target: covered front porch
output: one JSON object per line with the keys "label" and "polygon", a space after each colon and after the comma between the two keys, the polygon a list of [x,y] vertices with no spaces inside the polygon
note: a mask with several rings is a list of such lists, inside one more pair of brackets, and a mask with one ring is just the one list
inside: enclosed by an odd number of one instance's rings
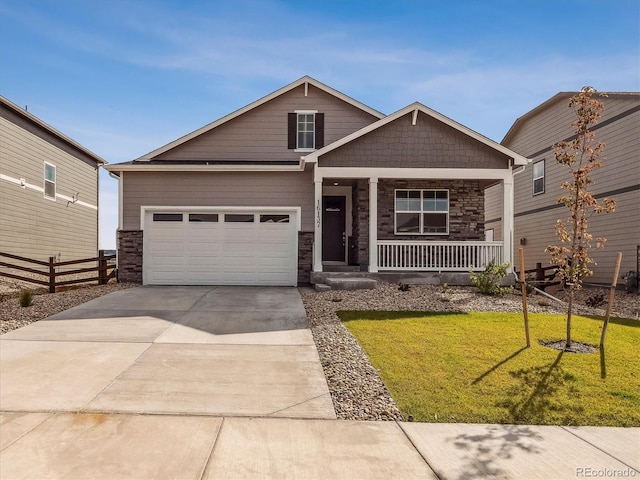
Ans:
{"label": "covered front porch", "polygon": [[[358,131],[309,154],[300,159],[314,168],[314,215],[312,279],[330,269],[348,266],[370,275],[439,276],[440,282],[445,274],[468,277],[469,268],[482,269],[491,260],[512,265],[513,225],[513,175],[529,163],[526,158],[419,103],[414,103]],[[503,184],[503,207],[500,230],[495,238],[484,230],[484,190],[494,184]]]}
{"label": "covered front porch", "polygon": [[[319,167],[315,165],[315,221],[311,283],[321,282],[327,273],[345,275],[366,274],[372,278],[396,282],[409,278],[420,283],[467,283],[469,269],[482,270],[489,261],[513,263],[511,247],[513,213],[510,207],[512,200],[512,169],[408,169]],[[504,195],[501,240],[493,240],[484,230],[484,187],[502,182]]]}

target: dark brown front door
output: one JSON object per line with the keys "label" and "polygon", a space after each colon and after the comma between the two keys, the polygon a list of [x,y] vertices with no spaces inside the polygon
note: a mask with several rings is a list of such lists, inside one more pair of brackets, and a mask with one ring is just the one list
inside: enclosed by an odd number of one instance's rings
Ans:
{"label": "dark brown front door", "polygon": [[342,196],[323,196],[322,226],[323,230],[322,247],[322,257],[323,261],[345,262],[346,224],[346,197]]}

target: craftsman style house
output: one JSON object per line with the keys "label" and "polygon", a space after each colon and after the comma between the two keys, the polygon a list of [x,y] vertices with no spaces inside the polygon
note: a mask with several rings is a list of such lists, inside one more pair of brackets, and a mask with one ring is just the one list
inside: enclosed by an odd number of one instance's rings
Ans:
{"label": "craftsman style house", "polygon": [[99,167],[106,162],[95,154],[0,95],[0,252],[41,260],[54,256],[60,261],[97,256],[98,247],[98,199]]}
{"label": "craftsman style house", "polygon": [[[596,140],[605,143],[604,167],[593,173],[594,184],[590,188],[598,199],[609,197],[617,200],[616,212],[591,217],[588,231],[596,237],[606,237],[607,241],[604,249],[594,249],[589,253],[596,263],[592,268],[594,274],[587,282],[610,284],[613,277],[617,253],[623,252],[621,273],[638,270],[640,242],[640,92],[608,93],[600,99],[605,105],[603,116],[593,129]],[[532,165],[515,172],[514,187],[515,248],[523,247],[528,270],[538,263],[549,266],[550,256],[545,251],[546,245],[558,243],[555,228],[556,219],[568,217],[568,210],[556,200],[566,191],[560,188],[561,183],[569,179],[568,169],[557,164],[552,149],[558,141],[571,138],[574,133],[571,123],[577,118],[567,102],[577,92],[561,92],[516,120],[501,143],[531,159]],[[503,191],[500,184],[486,190],[486,229],[495,239],[502,240]]]}
{"label": "craftsman style house", "polygon": [[118,240],[120,279],[151,284],[212,284],[291,285],[310,282],[321,272],[348,266],[364,272],[467,272],[470,265],[480,268],[489,260],[511,261],[511,241],[486,241],[484,226],[484,188],[494,184],[502,185],[503,205],[501,229],[511,233],[514,218],[511,206],[514,168],[527,164],[526,158],[417,102],[387,116],[309,77],[304,77],[239,110],[135,160],[106,167],[119,177],[120,206]]}

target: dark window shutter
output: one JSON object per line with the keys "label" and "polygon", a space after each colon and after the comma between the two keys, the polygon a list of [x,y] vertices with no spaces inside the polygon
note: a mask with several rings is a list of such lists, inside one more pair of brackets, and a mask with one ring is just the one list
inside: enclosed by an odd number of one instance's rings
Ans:
{"label": "dark window shutter", "polygon": [[322,148],[324,145],[324,113],[315,113],[315,148],[318,149]]}
{"label": "dark window shutter", "polygon": [[288,149],[295,149],[297,144],[297,113],[288,113]]}

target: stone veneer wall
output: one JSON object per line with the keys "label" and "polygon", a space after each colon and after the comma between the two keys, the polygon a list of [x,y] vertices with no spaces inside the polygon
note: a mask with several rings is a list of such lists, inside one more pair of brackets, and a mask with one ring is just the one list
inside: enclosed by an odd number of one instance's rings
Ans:
{"label": "stone veneer wall", "polygon": [[[484,240],[484,195],[478,181],[460,180],[388,180],[380,179],[378,186],[378,239],[383,240],[461,241]],[[449,235],[394,235],[394,189],[449,189]]]}
{"label": "stone veneer wall", "polygon": [[367,180],[357,180],[355,187],[353,190],[352,205],[353,216],[352,229],[353,240],[356,251],[355,257],[356,263],[363,267],[368,266],[369,260],[368,254],[369,230],[369,186]]}
{"label": "stone veneer wall", "polygon": [[[380,179],[378,185],[378,239],[383,240],[450,241],[484,240],[484,195],[478,181],[462,180],[398,180]],[[449,189],[449,235],[395,235],[394,230],[394,189]],[[362,265],[368,265],[368,223],[369,219],[368,210],[369,201],[368,196],[368,184],[366,180],[358,180],[354,190],[353,201],[354,214],[353,233],[358,251],[358,262]]]}
{"label": "stone veneer wall", "polygon": [[298,232],[298,284],[306,284],[310,283],[310,274],[312,269],[313,255],[313,250],[314,232]]}
{"label": "stone veneer wall", "polygon": [[118,230],[117,234],[118,262],[118,281],[125,282],[142,283],[143,242],[143,230],[127,231]]}

